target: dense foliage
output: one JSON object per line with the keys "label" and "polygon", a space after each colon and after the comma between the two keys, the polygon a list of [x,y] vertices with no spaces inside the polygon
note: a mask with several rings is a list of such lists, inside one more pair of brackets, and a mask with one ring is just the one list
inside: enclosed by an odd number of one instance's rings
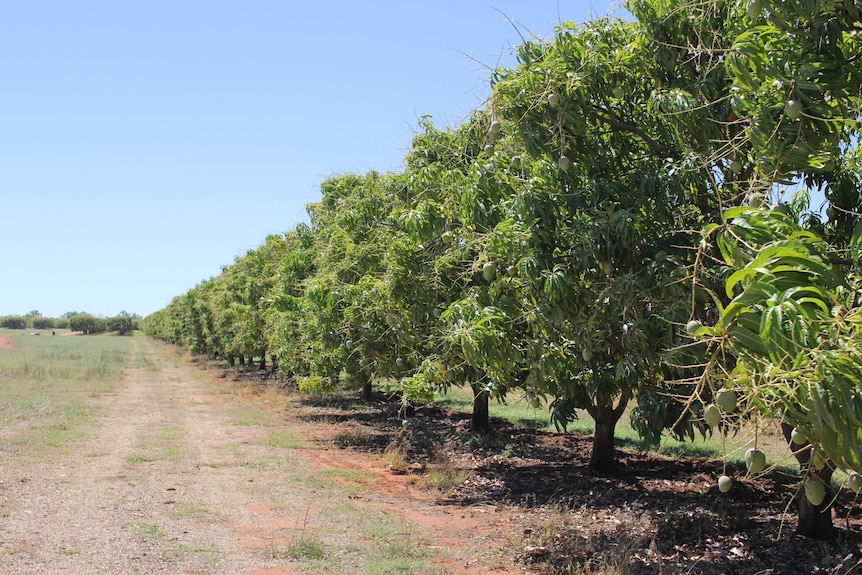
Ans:
{"label": "dense foliage", "polygon": [[9,315],[11,316],[6,316],[0,317],[0,327],[11,329],[18,329],[22,330],[27,328],[27,318],[20,316]]}

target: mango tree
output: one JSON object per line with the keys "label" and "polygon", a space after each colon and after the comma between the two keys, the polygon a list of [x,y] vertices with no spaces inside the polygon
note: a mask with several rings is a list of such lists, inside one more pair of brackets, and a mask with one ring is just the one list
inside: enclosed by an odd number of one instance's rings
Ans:
{"label": "mango tree", "polygon": [[210,303],[206,293],[210,282],[203,282],[190,290],[183,296],[174,300],[171,304],[179,324],[178,327],[181,334],[180,340],[172,343],[181,345],[194,353],[211,353],[209,333],[212,328],[210,320]]}
{"label": "mango tree", "polygon": [[89,314],[84,313],[70,317],[70,329],[73,331],[79,331],[85,334],[92,334],[105,332],[107,328],[107,323],[104,319],[93,316]]}
{"label": "mango tree", "polygon": [[398,185],[399,177],[372,172],[364,176],[349,174],[329,178],[321,186],[322,200],[308,207],[314,236],[315,264],[314,274],[305,281],[306,314],[303,319],[301,347],[306,354],[311,374],[322,378],[326,386],[333,386],[343,377],[351,385],[361,388],[363,397],[371,398],[373,378],[392,376],[399,342],[392,329],[392,311],[389,306],[384,276],[395,231],[390,224],[391,187]]}
{"label": "mango tree", "polygon": [[107,327],[108,331],[115,331],[120,335],[124,335],[136,329],[136,322],[134,317],[127,313],[124,312],[107,320]]}
{"label": "mango tree", "polygon": [[18,329],[22,330],[27,328],[27,319],[22,316],[4,316],[0,318],[0,327],[11,329]]}
{"label": "mango tree", "polygon": [[[727,176],[737,170],[722,144],[735,136],[728,124],[727,77],[714,48],[722,41],[723,9],[709,6],[682,13],[660,2],[630,2],[629,8],[639,21],[601,20],[581,26],[563,25],[552,43],[529,42],[518,48],[520,66],[496,73],[492,103],[496,115],[511,124],[532,160],[523,174],[515,211],[519,227],[526,232],[519,269],[528,291],[523,312],[530,330],[524,347],[527,386],[553,398],[552,417],[562,426],[577,416],[576,409],[585,409],[597,423],[591,467],[606,470],[614,463],[614,429],[630,400],[644,391],[661,387],[669,371],[664,352],[678,343],[680,327],[688,322],[692,298],[701,304],[704,294],[686,287],[686,265],[693,263],[694,238],[686,231],[700,227],[703,221],[717,218],[720,203],[739,201],[734,193],[726,193]],[[660,428],[677,423],[676,434],[690,433],[691,421],[678,418],[671,410],[658,410],[650,426]],[[708,23],[711,29],[698,31],[698,23]]]}
{"label": "mango tree", "polygon": [[[734,364],[709,363],[708,380],[742,388],[751,405],[782,422],[786,437],[796,451],[810,497],[799,497],[799,533],[827,537],[832,529],[828,486],[834,467],[859,471],[858,332],[858,256],[860,199],[858,146],[861,78],[859,30],[862,18],[856,5],[828,0],[815,3],[750,0],[736,16],[749,27],[738,35],[725,63],[734,85],[732,102],[738,123],[747,128],[738,141],[749,148],[753,169],[746,180],[751,207],[727,211],[720,226],[705,229],[707,241],[715,239],[732,274],[717,299],[721,312],[714,330],[704,330],[717,344],[716,353],[733,353]],[[776,205],[774,209],[760,207],[760,197],[775,195],[776,184],[799,185],[812,192],[822,192],[830,203],[825,224],[813,215],[804,216],[791,205]]]}
{"label": "mango tree", "polygon": [[516,266],[520,250],[510,213],[520,170],[510,163],[513,150],[511,141],[501,134],[502,126],[486,112],[477,112],[465,123],[453,129],[437,129],[427,120],[414,141],[408,159],[406,175],[412,197],[404,202],[400,218],[414,255],[395,269],[404,270],[414,278],[394,280],[393,299],[409,312],[420,334],[414,354],[424,358],[421,369],[402,383],[409,393],[426,393],[469,384],[473,394],[472,430],[490,432],[489,399],[502,399],[516,385],[520,367],[517,339],[513,333],[521,314]]}
{"label": "mango tree", "polygon": [[245,256],[237,257],[232,265],[224,267],[222,272],[223,292],[221,301],[216,304],[220,309],[222,323],[219,329],[223,334],[229,334],[225,339],[228,354],[239,358],[242,365],[247,357],[250,365],[255,357],[259,358],[259,369],[266,369],[267,343],[265,335],[268,310],[274,302],[270,296],[274,286],[278,264],[285,249],[284,235],[280,234],[271,234],[258,248],[248,250]]}
{"label": "mango tree", "polygon": [[271,303],[267,308],[265,320],[265,337],[269,348],[278,359],[278,368],[282,378],[293,378],[309,375],[309,366],[305,354],[300,351],[302,328],[305,317],[305,281],[314,274],[316,263],[313,235],[309,226],[300,223],[292,230],[286,233],[284,239],[285,246],[281,257],[274,263],[275,273],[270,291],[265,297]]}
{"label": "mango tree", "polygon": [[[724,224],[705,229],[706,235],[715,235],[726,263],[734,270],[726,285],[726,295],[733,298],[727,306],[720,306],[720,318],[714,327],[700,328],[698,336],[711,337],[715,347],[703,384],[734,389],[742,393],[744,402],[768,416],[780,420],[802,466],[806,496],[800,496],[799,533],[824,538],[832,531],[829,482],[835,468],[862,474],[862,352],[862,312],[858,301],[862,278],[858,272],[862,250],[862,220],[857,220],[856,231],[847,253],[854,266],[849,274],[836,274],[834,247],[812,232],[803,229],[795,218],[781,210],[742,207],[726,211]],[[723,358],[730,354],[736,359],[730,370]]]}

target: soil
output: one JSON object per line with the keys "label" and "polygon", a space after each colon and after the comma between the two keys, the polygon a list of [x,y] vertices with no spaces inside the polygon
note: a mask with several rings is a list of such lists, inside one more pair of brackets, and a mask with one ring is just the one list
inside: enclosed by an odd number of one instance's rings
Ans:
{"label": "soil", "polygon": [[[90,398],[99,416],[90,435],[44,455],[31,445],[10,440],[15,422],[4,422],[0,444],[0,574],[126,574],[141,573],[284,575],[299,573],[357,573],[350,566],[359,549],[383,545],[378,534],[358,532],[359,522],[382,521],[383,533],[394,539],[404,535],[392,526],[407,525],[407,542],[401,552],[410,560],[410,544],[419,549],[415,569],[384,572],[507,575],[523,572],[508,549],[514,514],[487,504],[464,506],[441,503],[435,494],[411,485],[406,476],[393,474],[378,454],[338,449],[338,427],[297,417],[286,395],[215,369],[201,370],[142,339],[128,369],[115,391]],[[324,540],[324,566],[340,562],[340,567],[322,567],[289,554],[290,545],[308,532],[319,533]],[[288,446],[271,440],[287,436]]]}
{"label": "soil", "polygon": [[[400,424],[397,402],[380,393],[371,404],[354,399],[306,401],[315,408],[299,418],[339,423],[328,428],[334,442],[346,449],[382,454],[396,445],[406,453],[408,473],[426,475],[442,465],[467,470],[470,477],[445,495],[437,495],[437,505],[468,509],[479,504],[507,511],[507,521],[518,528],[508,535],[514,543],[513,556],[524,569],[540,573],[703,574],[761,574],[862,573],[862,515],[851,491],[840,490],[832,508],[838,532],[826,542],[795,536],[795,505],[799,478],[776,472],[756,478],[747,478],[744,468],[725,468],[721,462],[691,457],[669,458],[632,449],[619,449],[618,465],[612,474],[595,474],[588,469],[593,437],[518,428],[496,419],[492,435],[482,436],[469,432],[469,416],[432,406],[420,407],[406,430]],[[726,473],[734,478],[734,485],[728,494],[718,492],[716,477]]]}
{"label": "soil", "polygon": [[0,334],[0,349],[11,349],[14,347],[13,336],[6,334]]}
{"label": "soil", "polygon": [[[351,572],[297,561],[284,552],[290,542],[346,504],[356,517],[379,513],[410,525],[429,556],[431,567],[386,572],[497,575],[520,573],[681,573],[848,574],[862,571],[862,523],[857,506],[845,489],[834,505],[838,536],[826,543],[794,536],[794,514],[786,511],[795,489],[795,478],[776,475],[746,481],[741,470],[730,470],[736,479],[732,492],[722,496],[714,485],[722,464],[694,458],[669,459],[635,450],[620,450],[619,470],[606,476],[588,471],[590,437],[517,428],[495,419],[491,436],[470,433],[468,416],[429,405],[419,407],[405,428],[398,414],[399,399],[379,391],[370,402],[351,395],[314,399],[281,390],[282,385],[253,371],[229,370],[215,363],[181,361],[150,351],[145,340],[138,351],[150,361],[134,362],[115,392],[95,398],[102,422],[93,434],[46,461],[0,446],[0,572],[9,574],[112,573],[240,573],[250,575]],[[342,532],[356,545],[374,544],[355,532],[347,516]],[[285,448],[270,441],[275,430],[300,440]],[[430,487],[440,475],[458,478],[442,491]],[[265,409],[268,421],[253,414]]]}

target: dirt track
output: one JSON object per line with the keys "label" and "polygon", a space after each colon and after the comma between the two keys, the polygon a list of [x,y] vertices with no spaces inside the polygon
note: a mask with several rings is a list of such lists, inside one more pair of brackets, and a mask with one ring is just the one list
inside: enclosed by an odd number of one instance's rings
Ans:
{"label": "dirt track", "polygon": [[[301,423],[263,403],[255,404],[224,392],[230,382],[212,379],[167,355],[162,348],[144,339],[136,341],[136,352],[117,392],[92,399],[101,413],[89,437],[47,462],[33,463],[28,454],[2,454],[0,494],[0,573],[13,574],[223,573],[257,575],[281,575],[306,572],[351,573],[380,542],[379,533],[389,533],[392,540],[406,538],[403,549],[407,559],[415,552],[416,570],[398,573],[519,573],[505,549],[514,526],[506,511],[491,507],[449,508],[437,504],[426,492],[408,486],[402,476],[392,475],[381,461],[370,456],[325,449],[326,425]],[[316,564],[287,553],[292,543],[312,534],[327,554]],[[375,532],[372,524],[398,526]]]}

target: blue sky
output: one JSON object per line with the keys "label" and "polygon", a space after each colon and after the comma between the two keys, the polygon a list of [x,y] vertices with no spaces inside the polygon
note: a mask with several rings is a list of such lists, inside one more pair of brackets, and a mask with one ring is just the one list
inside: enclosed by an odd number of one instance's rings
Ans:
{"label": "blue sky", "polygon": [[510,54],[521,39],[507,17],[517,23],[522,34],[547,37],[561,20],[583,21],[611,13],[610,1],[580,2],[494,0],[378,1],[234,1],[152,0],[147,2],[0,0],[0,253],[0,315],[38,311],[53,318],[71,310],[111,316],[123,310],[147,316],[262,242],[267,234],[287,231],[306,219],[305,204],[318,199],[318,184],[331,173],[399,170],[420,116],[431,115],[438,124],[457,124],[486,99],[491,67],[514,64]]}

